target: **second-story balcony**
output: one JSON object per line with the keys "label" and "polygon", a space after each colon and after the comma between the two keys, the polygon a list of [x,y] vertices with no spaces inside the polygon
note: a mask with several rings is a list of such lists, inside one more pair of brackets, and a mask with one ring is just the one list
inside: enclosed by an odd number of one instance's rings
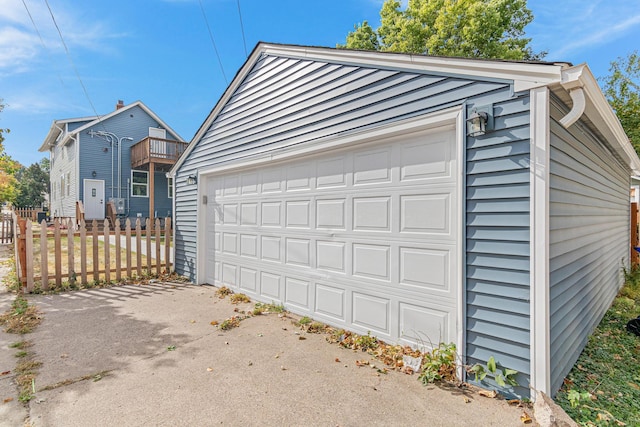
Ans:
{"label": "second-story balcony", "polygon": [[134,169],[148,169],[150,163],[154,163],[156,170],[166,170],[170,169],[187,149],[188,143],[183,142],[152,137],[146,137],[131,147],[131,167]]}

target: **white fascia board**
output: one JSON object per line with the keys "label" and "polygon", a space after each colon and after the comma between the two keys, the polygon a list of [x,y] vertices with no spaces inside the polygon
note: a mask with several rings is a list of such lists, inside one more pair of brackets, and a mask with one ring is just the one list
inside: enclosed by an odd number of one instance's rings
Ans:
{"label": "white fascia board", "polygon": [[549,89],[545,87],[530,90],[530,126],[531,130],[530,147],[530,258],[530,364],[531,368],[530,377],[531,388],[548,394],[551,386],[550,375],[551,368],[550,359],[550,331],[549,246],[549,186],[550,164],[550,126]]}
{"label": "white fascia board", "polygon": [[606,99],[595,78],[589,68],[586,64],[581,64],[564,70],[562,74],[562,79],[561,83],[564,89],[569,90],[580,86],[586,94],[587,104],[584,113],[595,126],[607,139],[614,149],[628,164],[634,174],[640,174],[640,160],[615,113]]}
{"label": "white fascia board", "polygon": [[560,80],[562,68],[567,65],[563,63],[534,63],[448,57],[443,57],[383,52],[327,48],[263,44],[262,51],[268,54],[325,61],[337,61],[350,64],[377,67],[386,67],[442,74],[454,74],[476,78],[486,78],[508,80],[514,80],[514,91],[518,92],[541,86],[545,86]]}

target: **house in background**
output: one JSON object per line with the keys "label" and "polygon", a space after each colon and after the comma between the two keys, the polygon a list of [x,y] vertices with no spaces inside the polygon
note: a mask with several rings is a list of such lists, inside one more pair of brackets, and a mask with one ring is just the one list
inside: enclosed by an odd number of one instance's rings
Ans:
{"label": "house in background", "polygon": [[416,346],[454,342],[465,364],[486,363],[492,355],[501,365],[518,371],[515,394],[528,397],[531,388],[554,395],[623,283],[622,266],[629,266],[630,174],[640,172],[640,161],[588,67],[564,63],[492,61],[261,43],[255,48],[170,174],[175,177],[175,269],[196,282],[228,286],[263,301],[283,303],[289,310],[337,326],[398,343]]}
{"label": "house in background", "polygon": [[121,218],[139,218],[172,216],[173,182],[166,177],[166,172],[186,149],[187,145],[179,135],[144,104],[139,101],[126,105],[119,100],[115,110],[103,116],[54,120],[39,152],[49,152],[51,168],[50,176],[51,184],[50,213],[52,217],[78,219],[77,202],[83,202],[85,220],[103,220],[107,214],[107,203],[112,200],[116,215]]}

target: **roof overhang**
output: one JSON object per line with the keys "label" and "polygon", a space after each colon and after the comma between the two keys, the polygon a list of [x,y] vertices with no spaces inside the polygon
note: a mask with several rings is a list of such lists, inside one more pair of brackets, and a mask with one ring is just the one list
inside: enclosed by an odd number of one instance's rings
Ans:
{"label": "roof overhang", "polygon": [[586,108],[584,113],[608,140],[615,150],[628,164],[635,173],[640,174],[640,162],[619,121],[607,101],[588,67],[584,64],[575,67],[568,63],[511,61],[429,56],[409,54],[276,44],[260,42],[254,49],[194,136],[187,150],[169,172],[169,176],[174,176],[194,148],[196,142],[202,138],[226,103],[245,78],[262,55],[269,55],[337,63],[348,65],[366,66],[435,74],[457,75],[478,79],[496,79],[513,82],[513,92],[521,92],[544,86],[557,90],[563,90],[568,93],[577,84],[583,86],[586,97]]}

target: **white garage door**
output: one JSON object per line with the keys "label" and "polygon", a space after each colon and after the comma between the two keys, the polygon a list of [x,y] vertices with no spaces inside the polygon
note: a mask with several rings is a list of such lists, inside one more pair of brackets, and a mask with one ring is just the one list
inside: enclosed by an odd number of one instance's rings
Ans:
{"label": "white garage door", "polygon": [[302,156],[295,159],[254,169],[246,169],[209,176],[206,187],[208,199],[206,221],[207,233],[206,282],[227,286],[262,301],[284,303],[289,310],[361,333],[369,332],[386,340],[414,345],[456,341],[459,279],[456,273],[460,267],[457,245],[458,224],[457,155],[454,131],[442,130],[365,144],[314,156]]}

